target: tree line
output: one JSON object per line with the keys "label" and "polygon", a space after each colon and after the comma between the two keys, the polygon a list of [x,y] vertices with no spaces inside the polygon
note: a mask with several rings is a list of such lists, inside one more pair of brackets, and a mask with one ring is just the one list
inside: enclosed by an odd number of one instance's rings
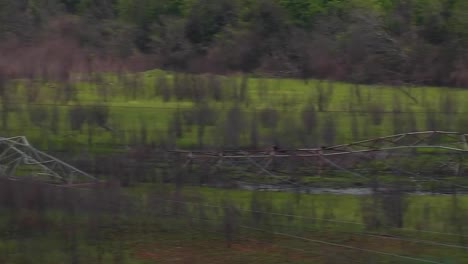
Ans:
{"label": "tree line", "polygon": [[[468,2],[460,0],[271,0],[63,0],[0,0],[0,53],[5,58],[0,66],[3,71],[20,75],[43,74],[58,75],[65,70],[85,70],[113,69],[124,67],[137,69],[157,67],[180,71],[221,73],[225,74],[241,72],[277,76],[332,79],[361,83],[416,84],[466,87],[468,83],[467,43],[468,39]],[[31,64],[31,58],[38,60],[42,65]]]}

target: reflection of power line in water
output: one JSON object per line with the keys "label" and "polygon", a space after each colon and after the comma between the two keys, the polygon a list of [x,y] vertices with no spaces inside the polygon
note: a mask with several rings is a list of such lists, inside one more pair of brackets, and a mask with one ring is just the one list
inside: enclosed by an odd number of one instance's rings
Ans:
{"label": "reflection of power line in water", "polygon": [[432,261],[430,260],[412,257],[391,253],[380,251],[358,247],[341,244],[332,242],[304,237],[290,234],[281,232],[271,231],[254,227],[246,226],[241,226],[241,228],[258,231],[271,234],[290,238],[297,239],[309,242],[322,244],[330,246],[344,248],[354,250],[362,251],[368,253],[388,256],[403,259],[421,262],[425,263],[429,263],[440,264],[441,262]]}
{"label": "reflection of power line in water", "polygon": [[[361,247],[352,246],[331,242],[294,235],[286,233],[278,232],[244,225],[240,225],[240,228],[249,230],[253,230],[280,236],[312,242],[337,247],[366,252],[366,253],[382,255],[398,258],[416,261],[426,263],[435,263],[440,264],[440,262],[436,262],[429,260],[413,257],[398,254],[375,250],[368,249]],[[312,253],[322,255],[331,256],[333,255],[322,251],[319,254],[315,251],[306,250],[298,248],[281,245],[277,243],[266,242],[262,242],[263,244],[268,245],[272,245],[291,250],[298,251],[305,253]],[[190,215],[186,214],[178,214],[193,220],[195,220],[212,223],[220,223],[220,220],[205,218],[194,217]],[[241,239],[249,241],[253,239],[247,236],[243,236],[241,237],[236,237],[236,239]],[[207,232],[225,235],[225,233],[218,231],[209,231]],[[446,244],[435,243],[431,245],[438,246],[443,246]],[[163,214],[162,216],[170,217],[174,215],[168,214]],[[362,235],[359,233],[351,233],[357,236]],[[404,241],[409,242],[411,241],[405,240],[401,240]],[[206,230],[202,230],[200,231],[206,232]],[[411,242],[415,242],[413,239]]]}
{"label": "reflection of power line in water", "polygon": [[[468,249],[468,247],[464,246],[444,243],[432,241],[417,239],[401,237],[391,236],[386,236],[381,234],[369,233],[351,232],[337,231],[343,233],[348,233],[353,235],[374,237],[384,239],[394,240],[412,243],[426,244],[432,246],[453,248]],[[285,214],[272,212],[268,212],[256,210],[243,209],[239,208],[235,208],[235,210],[240,211],[251,213],[265,214],[267,215],[284,217],[293,218],[298,218],[317,221],[328,222],[342,224],[347,224],[363,226],[365,224],[356,222],[335,220],[304,216],[292,214]],[[162,199],[155,199],[161,201],[184,204],[194,206],[198,206],[214,208],[225,209],[230,209],[229,207],[198,203],[194,202],[186,202],[178,200]],[[460,234],[437,232],[430,231],[426,230],[416,230],[405,228],[394,228],[398,230],[410,231],[414,231],[424,233],[431,233],[447,235],[451,236],[464,237],[468,237]],[[217,221],[212,219],[211,219],[207,221]],[[271,224],[274,226],[279,226],[276,224]],[[200,220],[206,220],[202,219],[198,218]]]}

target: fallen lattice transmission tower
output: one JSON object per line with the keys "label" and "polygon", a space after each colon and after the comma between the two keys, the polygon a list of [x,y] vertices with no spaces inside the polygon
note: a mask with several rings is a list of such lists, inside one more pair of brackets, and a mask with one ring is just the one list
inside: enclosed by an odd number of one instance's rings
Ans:
{"label": "fallen lattice transmission tower", "polygon": [[191,172],[197,170],[205,174],[212,170],[216,174],[232,172],[249,173],[255,176],[261,175],[274,177],[279,176],[290,177],[294,175],[307,176],[334,175],[347,175],[353,177],[368,178],[380,175],[400,176],[423,181],[436,181],[450,177],[467,177],[468,134],[456,132],[436,131],[425,131],[398,134],[359,141],[347,144],[314,148],[282,149],[275,147],[265,150],[221,150],[207,151],[177,150],[172,152],[169,158],[173,163],[173,167],[189,168]]}
{"label": "fallen lattice transmission tower", "polygon": [[6,138],[0,137],[0,176],[11,178],[28,177],[43,180],[54,183],[67,184],[95,181],[96,178],[56,158],[33,147],[24,136],[20,136],[16,137]]}

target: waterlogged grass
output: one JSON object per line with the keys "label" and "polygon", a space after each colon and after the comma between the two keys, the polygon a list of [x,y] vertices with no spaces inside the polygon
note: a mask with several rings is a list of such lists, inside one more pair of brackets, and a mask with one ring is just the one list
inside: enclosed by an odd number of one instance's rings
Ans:
{"label": "waterlogged grass", "polygon": [[[373,211],[382,220],[385,214],[395,209],[388,205],[382,207],[383,203],[392,201],[385,200],[375,203],[374,197],[370,196],[338,195],[326,194],[313,195],[282,192],[255,192],[251,191],[202,187],[184,187],[178,191],[172,186],[156,186],[148,184],[131,187],[128,192],[149,202],[175,206],[188,216],[187,220],[196,225],[212,225],[211,219],[222,223],[226,221],[224,211],[234,205],[233,223],[240,225],[236,229],[231,248],[223,253],[231,256],[223,262],[236,263],[239,258],[249,262],[255,260],[276,263],[350,263],[361,263],[371,261],[377,263],[420,263],[420,261],[388,256],[377,253],[363,253],[358,249],[365,249],[445,263],[465,263],[468,259],[468,255],[465,250],[451,246],[464,246],[463,231],[465,224],[468,196],[432,195],[405,195],[402,201],[403,219],[403,227],[387,227],[369,228],[363,220]],[[146,256],[154,260],[164,261],[159,254],[150,255],[165,248],[178,253],[185,259],[187,252],[198,252],[191,255],[201,259],[210,252],[209,248],[219,249],[219,244],[195,239],[196,243],[179,241],[177,246],[167,248],[163,243],[156,245],[157,250],[146,248]],[[162,193],[165,198],[151,199],[151,194]],[[223,232],[222,224],[217,231]],[[355,249],[339,247],[345,245]],[[335,243],[333,247],[325,243]]]}
{"label": "waterlogged grass", "polygon": [[[277,220],[281,222],[304,224],[304,219],[309,218],[305,223],[320,222],[320,220],[338,220],[338,222],[332,222],[327,223],[332,226],[340,227],[339,221],[352,230],[363,230],[363,212],[367,212],[372,209],[376,210],[376,214],[381,215],[385,209],[377,208],[382,205],[382,201],[375,203],[373,196],[363,195],[309,194],[304,194],[289,192],[251,191],[247,190],[227,189],[204,187],[184,187],[180,192],[183,199],[181,204],[186,205],[190,208],[204,208],[209,211],[210,206],[221,208],[228,204],[232,204],[244,214],[249,214],[258,203],[258,210],[273,213],[278,213]],[[457,229],[453,223],[455,215],[462,213],[459,217],[468,217],[464,213],[468,208],[468,195],[430,195],[404,194],[402,198],[403,222],[404,228],[414,230],[425,230],[437,232],[456,233]],[[162,192],[175,192],[174,187],[166,184],[162,189],[151,184],[142,184],[130,188],[129,193],[146,200],[148,194]],[[160,202],[173,202],[178,199],[173,196],[169,195]],[[294,216],[288,220],[286,215]],[[422,235],[431,235],[422,233]]]}
{"label": "waterlogged grass", "polygon": [[[277,192],[260,192],[202,187],[184,187],[178,190],[172,185],[142,184],[121,190],[131,196],[129,200],[115,200],[112,205],[122,205],[110,211],[46,211],[42,214],[35,210],[10,211],[2,208],[0,222],[0,263],[22,264],[29,263],[110,263],[135,264],[160,263],[354,263],[421,263],[417,261],[376,253],[382,252],[445,263],[465,263],[468,257],[464,249],[440,246],[442,244],[463,245],[453,217],[464,217],[468,200],[467,196],[424,196],[410,195],[405,198],[404,229],[384,227],[373,229],[363,226],[364,215],[376,208],[366,207],[373,197],[329,194],[314,195]],[[422,240],[438,244],[424,244]],[[87,191],[79,195],[84,198]],[[424,233],[430,230],[438,233]],[[122,201],[132,201],[129,205]],[[373,250],[364,252],[359,249]]]}

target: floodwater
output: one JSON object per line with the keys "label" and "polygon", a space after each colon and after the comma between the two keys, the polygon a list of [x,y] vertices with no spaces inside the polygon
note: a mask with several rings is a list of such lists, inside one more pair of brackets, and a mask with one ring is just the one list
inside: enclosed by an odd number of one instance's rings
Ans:
{"label": "floodwater", "polygon": [[[302,186],[280,185],[256,184],[242,183],[238,183],[238,189],[249,190],[280,192],[294,192],[308,194],[323,194],[346,195],[369,195],[373,194],[373,189],[361,187],[362,188],[322,188]],[[415,195],[448,195],[452,194],[450,191],[446,192],[438,192],[416,191],[409,191],[408,194]],[[457,192],[461,194],[467,194],[464,192]],[[384,188],[379,189],[385,192]]]}

